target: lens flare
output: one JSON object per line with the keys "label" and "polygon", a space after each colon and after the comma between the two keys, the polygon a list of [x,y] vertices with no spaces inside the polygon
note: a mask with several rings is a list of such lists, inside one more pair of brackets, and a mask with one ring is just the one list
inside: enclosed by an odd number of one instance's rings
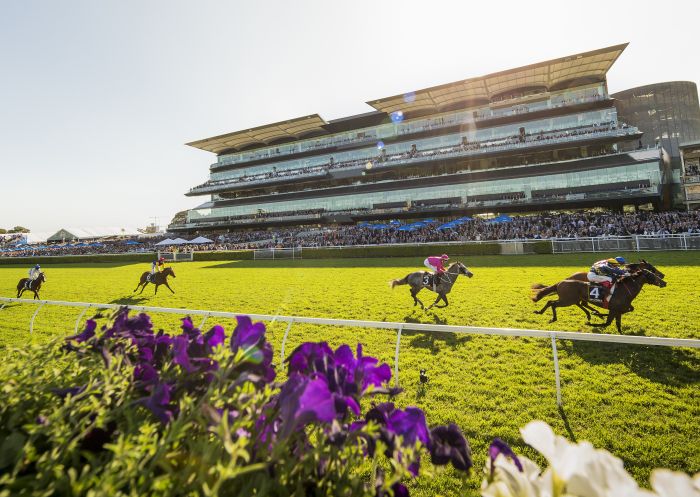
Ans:
{"label": "lens flare", "polygon": [[390,114],[391,119],[393,123],[397,124],[403,121],[404,117],[403,112],[401,111],[395,111]]}
{"label": "lens flare", "polygon": [[373,165],[374,164],[370,161],[368,161],[365,166],[366,169],[368,170],[372,169]]}
{"label": "lens flare", "polygon": [[404,94],[403,98],[405,103],[410,103],[414,102],[416,97],[415,92],[411,92]]}
{"label": "lens flare", "polygon": [[380,150],[384,148],[385,146],[384,142],[382,141],[378,141],[377,144],[377,149]]}

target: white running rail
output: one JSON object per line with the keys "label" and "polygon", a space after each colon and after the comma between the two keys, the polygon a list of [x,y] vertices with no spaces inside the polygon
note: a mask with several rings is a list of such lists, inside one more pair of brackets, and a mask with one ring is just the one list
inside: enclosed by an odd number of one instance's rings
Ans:
{"label": "white running rail", "polygon": [[574,332],[537,330],[533,329],[499,328],[411,323],[335,319],[293,316],[242,313],[189,309],[154,307],[147,306],[110,304],[9,298],[0,297],[0,312],[9,303],[14,303],[38,305],[30,321],[30,334],[33,330],[34,322],[40,309],[46,305],[55,306],[83,308],[75,323],[74,331],[77,333],[81,320],[88,309],[118,309],[125,306],[134,311],[152,312],[196,316],[203,316],[202,327],[209,317],[234,318],[239,315],[247,315],[252,319],[275,322],[288,322],[281,345],[280,363],[284,362],[286,341],[293,325],[299,323],[317,325],[396,330],[397,334],[394,368],[395,385],[399,386],[399,354],[401,334],[407,331],[432,332],[501,336],[543,338],[551,341],[555,376],[557,405],[563,406],[561,393],[560,376],[556,339],[635,345],[700,348],[700,339],[688,339]]}

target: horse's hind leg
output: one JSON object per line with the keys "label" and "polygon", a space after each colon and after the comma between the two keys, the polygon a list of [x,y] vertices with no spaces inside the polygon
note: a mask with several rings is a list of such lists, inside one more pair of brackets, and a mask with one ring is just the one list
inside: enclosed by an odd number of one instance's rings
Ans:
{"label": "horse's hind leg", "polygon": [[591,316],[590,313],[583,304],[579,302],[577,305],[585,314],[587,318],[587,322],[591,322],[590,321]]}
{"label": "horse's hind leg", "polygon": [[141,283],[140,281],[137,285],[137,286],[133,291],[132,293],[134,293],[141,287]]}
{"label": "horse's hind leg", "polygon": [[142,287],[141,290],[140,294],[142,294],[145,289],[146,285],[147,287],[148,282],[145,282]]}
{"label": "horse's hind leg", "polygon": [[155,284],[155,291],[154,295],[157,294],[158,288],[160,286],[159,284]]}
{"label": "horse's hind leg", "polygon": [[616,317],[616,313],[610,312],[609,313],[605,322],[603,323],[588,323],[593,327],[606,327],[610,325],[615,317]]}
{"label": "horse's hind leg", "polygon": [[414,301],[414,305],[415,307],[418,303],[420,305],[422,309],[425,309],[425,307],[421,300],[419,299],[418,299],[417,295],[420,290],[420,289],[417,290],[411,289],[411,296],[413,297]]}
{"label": "horse's hind leg", "polygon": [[542,315],[552,304],[553,301],[549,300],[551,301],[547,301],[543,308],[538,311],[539,310],[532,311],[536,314]]}
{"label": "horse's hind leg", "polygon": [[615,316],[617,331],[618,329],[618,333],[622,334],[621,325],[621,323],[622,313],[619,313]]}

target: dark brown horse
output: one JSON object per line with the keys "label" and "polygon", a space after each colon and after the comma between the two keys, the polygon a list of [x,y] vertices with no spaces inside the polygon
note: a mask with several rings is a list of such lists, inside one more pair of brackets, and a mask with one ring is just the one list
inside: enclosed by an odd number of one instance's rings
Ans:
{"label": "dark brown horse", "polygon": [[[441,275],[439,283],[435,289],[431,283],[430,272],[426,271],[419,271],[411,273],[401,279],[392,280],[390,283],[392,289],[398,285],[410,285],[410,293],[414,300],[414,306],[419,304],[423,310],[428,310],[434,306],[438,308],[447,307],[449,304],[446,297],[460,274],[471,278],[473,275],[465,265],[460,262],[455,262],[449,266],[445,272]],[[426,308],[422,302],[418,299],[417,295],[424,287],[439,294],[434,303]],[[444,306],[436,305],[440,300],[444,301]]]}
{"label": "dark brown horse", "polygon": [[29,278],[24,278],[20,279],[17,288],[17,298],[20,298],[23,293],[27,290],[31,290],[34,294],[34,299],[39,299],[39,292],[42,283],[46,281],[46,277],[44,273],[40,272],[36,279],[30,282],[28,286],[27,285]]}
{"label": "dark brown horse", "polygon": [[[625,265],[625,269],[630,273],[636,272],[641,269],[649,270],[661,279],[665,278],[665,274],[660,271],[650,263],[643,259],[642,259],[637,263],[632,263]],[[583,272],[577,272],[566,279],[587,282],[588,282],[588,271]],[[585,302],[580,306],[585,312],[587,310],[599,317],[605,317],[607,316],[601,313],[587,302]],[[629,312],[633,311],[633,307],[630,306]]]}
{"label": "dark brown horse", "polygon": [[141,294],[148,283],[153,283],[155,286],[155,294],[157,294],[158,287],[161,285],[165,285],[173,294],[175,293],[169,285],[167,281],[167,277],[171,276],[175,279],[175,275],[173,269],[168,267],[161,272],[157,272],[151,277],[151,281],[147,280],[150,273],[149,271],[144,272],[141,277],[139,283],[134,291],[135,292],[141,287]]}
{"label": "dark brown horse", "polygon": [[533,290],[537,291],[532,297],[533,302],[537,302],[544,297],[556,292],[559,300],[550,300],[540,311],[533,311],[537,314],[542,314],[551,307],[553,316],[549,323],[557,321],[556,308],[576,305],[586,313],[590,326],[605,327],[609,325],[615,320],[618,332],[621,333],[621,315],[631,310],[631,303],[638,295],[646,283],[664,288],[667,284],[665,281],[649,270],[641,269],[618,280],[616,290],[608,303],[608,313],[606,323],[590,324],[590,315],[583,304],[588,304],[589,292],[589,283],[575,280],[565,280],[557,284],[547,287],[543,285],[533,285]]}

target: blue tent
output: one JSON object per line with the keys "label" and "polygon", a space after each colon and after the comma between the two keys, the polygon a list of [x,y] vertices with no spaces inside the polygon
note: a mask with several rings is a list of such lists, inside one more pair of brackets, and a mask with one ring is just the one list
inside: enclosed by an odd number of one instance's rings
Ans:
{"label": "blue tent", "polygon": [[[370,223],[363,221],[358,224],[359,227],[366,227],[370,226]],[[127,242],[127,244],[130,244],[130,242]],[[134,242],[137,243],[139,242]]]}
{"label": "blue tent", "polygon": [[401,225],[401,222],[397,220],[392,220],[388,223],[391,225]]}
{"label": "blue tent", "polygon": [[104,247],[104,244],[99,242],[94,242],[89,244],[86,246],[93,247]]}
{"label": "blue tent", "polygon": [[386,229],[392,227],[386,224],[373,224],[375,225],[370,225],[369,228],[374,229]]}
{"label": "blue tent", "polygon": [[448,229],[453,229],[459,224],[457,224],[454,222],[450,222],[439,226],[435,229],[441,230]]}
{"label": "blue tent", "polygon": [[430,218],[422,221],[422,223],[429,224],[433,224],[438,223],[435,219]]}
{"label": "blue tent", "polygon": [[414,231],[419,228],[418,227],[411,225],[404,225],[406,226],[402,226],[396,231]]}
{"label": "blue tent", "polygon": [[472,218],[468,216],[465,216],[460,218],[459,217],[458,221],[463,222],[473,221],[473,218]]}
{"label": "blue tent", "polygon": [[129,240],[124,243],[127,245],[140,245],[141,243],[137,241],[131,240]]}
{"label": "blue tent", "polygon": [[495,218],[491,219],[486,222],[490,223],[500,223],[511,222],[512,218],[506,215],[500,215]]}

